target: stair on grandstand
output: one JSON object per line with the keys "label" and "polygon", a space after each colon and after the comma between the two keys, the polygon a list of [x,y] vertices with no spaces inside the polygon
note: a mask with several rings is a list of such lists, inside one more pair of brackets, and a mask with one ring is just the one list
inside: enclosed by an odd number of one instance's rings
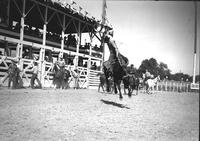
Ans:
{"label": "stair on grandstand", "polygon": [[96,89],[98,86],[100,82],[99,78],[100,77],[96,75],[100,72],[99,71],[91,70],[90,69],[89,79],[88,86],[89,84],[89,89],[94,89],[92,88]]}

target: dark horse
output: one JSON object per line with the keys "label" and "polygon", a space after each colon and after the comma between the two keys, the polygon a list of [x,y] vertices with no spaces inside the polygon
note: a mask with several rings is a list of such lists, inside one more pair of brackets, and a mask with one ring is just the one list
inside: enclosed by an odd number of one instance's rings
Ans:
{"label": "dark horse", "polygon": [[67,69],[66,71],[64,66],[60,67],[59,68],[58,64],[54,64],[53,69],[54,75],[53,79],[53,83],[56,87],[57,88],[67,88],[68,86],[68,79],[70,76],[70,74],[68,70]]}
{"label": "dark horse", "polygon": [[135,89],[136,91],[136,96],[138,94],[139,86],[139,79],[134,76],[136,75],[127,74],[129,75],[127,75],[123,77],[124,91],[125,95],[126,93],[126,89],[128,89],[128,93],[131,93],[132,94]]}
{"label": "dark horse", "polygon": [[[108,37],[106,35],[105,39],[105,43],[107,43],[110,52],[110,56],[108,60],[103,63],[103,70],[106,77],[107,90],[109,93],[109,82],[108,78],[111,77],[113,78],[114,84],[114,92],[117,93],[118,93],[119,90],[119,98],[122,99],[123,97],[121,93],[121,89],[120,85],[123,77],[126,75],[127,75],[126,68],[128,64],[128,59],[119,53],[117,54],[117,48],[115,42]],[[131,95],[129,92],[129,97],[131,97]]]}

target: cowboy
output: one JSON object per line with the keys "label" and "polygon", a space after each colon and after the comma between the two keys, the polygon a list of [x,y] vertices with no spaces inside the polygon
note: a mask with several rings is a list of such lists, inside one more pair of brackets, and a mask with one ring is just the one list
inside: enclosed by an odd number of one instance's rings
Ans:
{"label": "cowboy", "polygon": [[31,83],[31,88],[34,89],[35,87],[34,88],[35,81],[36,79],[39,86],[38,88],[42,88],[42,86],[40,80],[38,78],[38,63],[34,61],[33,64],[32,72]]}
{"label": "cowboy", "polygon": [[58,60],[57,64],[60,65],[58,66],[63,68],[65,65],[65,60],[63,59],[63,55],[61,54],[59,54]]}
{"label": "cowboy", "polygon": [[144,82],[148,81],[147,80],[152,78],[152,76],[150,72],[146,69],[146,71],[144,75],[145,79],[144,77]]}
{"label": "cowboy", "polygon": [[8,88],[10,88],[11,82],[13,83],[12,87],[13,89],[17,88],[17,82],[18,72],[17,68],[18,70],[17,65],[17,59],[13,59],[12,58],[11,63],[8,68],[8,79],[9,77],[8,84]]}
{"label": "cowboy", "polygon": [[[117,46],[115,40],[114,42],[113,37],[114,32],[113,30],[109,30],[109,31],[105,33],[105,43],[107,43],[107,44],[110,49],[110,55],[109,60],[113,60],[111,59],[115,57],[112,55],[116,55],[116,57],[118,61],[122,67],[125,72],[127,73],[125,67],[126,69],[126,67],[128,64],[128,60],[126,60],[124,56],[120,54]],[[123,61],[124,59],[124,63]],[[112,62],[111,63],[112,65]]]}
{"label": "cowboy", "polygon": [[99,82],[98,92],[100,92],[100,88],[102,88],[103,92],[106,92],[104,90],[105,80],[106,82],[105,74],[102,72],[100,72],[96,75],[99,76],[100,84]]}
{"label": "cowboy", "polygon": [[77,68],[73,69],[75,70],[71,69],[71,66],[69,69],[70,73],[71,71],[71,75],[73,78],[73,87],[74,89],[78,89],[79,87],[79,82],[78,84],[79,80],[79,73]]}
{"label": "cowboy", "polygon": [[113,30],[109,30],[105,35],[105,43],[110,44],[111,44],[116,54],[116,57],[119,59],[118,55],[119,53],[117,46],[114,40],[113,41],[113,37],[114,31]]}
{"label": "cowboy", "polygon": [[136,74],[135,73],[134,65],[132,63],[131,65],[128,69],[128,73],[132,75]]}

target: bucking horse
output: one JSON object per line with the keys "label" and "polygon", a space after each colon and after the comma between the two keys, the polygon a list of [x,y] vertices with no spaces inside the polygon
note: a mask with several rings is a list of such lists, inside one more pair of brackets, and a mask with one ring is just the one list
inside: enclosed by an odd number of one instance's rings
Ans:
{"label": "bucking horse", "polygon": [[[121,88],[120,85],[123,78],[123,77],[127,75],[127,71],[128,59],[117,51],[117,47],[114,40],[113,40],[107,35],[105,35],[105,44],[106,42],[109,49],[110,53],[109,59],[103,63],[103,69],[106,79],[107,88],[107,92],[109,92],[109,77],[112,77],[114,82],[114,92],[117,94],[119,91],[119,98],[122,99],[123,97],[121,92]],[[129,97],[131,97],[131,93],[128,93]]]}

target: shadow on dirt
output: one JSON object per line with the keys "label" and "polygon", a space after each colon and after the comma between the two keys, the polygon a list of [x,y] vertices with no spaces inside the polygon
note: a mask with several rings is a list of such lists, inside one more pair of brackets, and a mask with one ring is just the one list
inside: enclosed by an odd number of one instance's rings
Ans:
{"label": "shadow on dirt", "polygon": [[115,106],[121,108],[122,108],[131,109],[125,105],[121,104],[111,101],[109,101],[101,99],[100,101],[106,104]]}

